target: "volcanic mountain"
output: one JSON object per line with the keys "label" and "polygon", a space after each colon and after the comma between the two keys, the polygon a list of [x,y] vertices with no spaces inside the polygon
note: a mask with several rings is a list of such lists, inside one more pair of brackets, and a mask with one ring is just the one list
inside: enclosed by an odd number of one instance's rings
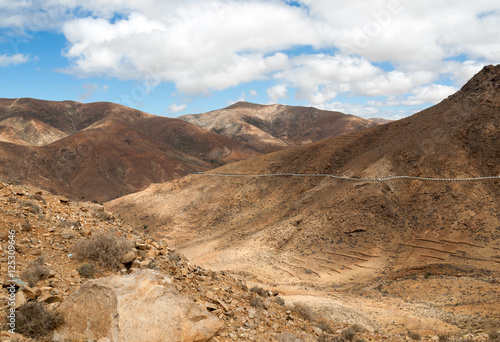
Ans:
{"label": "volcanic mountain", "polygon": [[[224,166],[201,175],[192,175],[163,184],[152,185],[143,191],[109,202],[106,206],[130,222],[155,227],[149,231],[175,244],[193,261],[217,269],[228,269],[253,275],[264,281],[288,285],[303,282],[315,287],[347,286],[363,293],[374,280],[387,280],[379,289],[405,301],[422,300],[438,310],[442,326],[466,329],[475,326],[490,327],[500,321],[498,302],[500,287],[496,282],[482,305],[467,304],[480,298],[465,298],[483,284],[484,279],[498,279],[500,272],[500,179],[455,180],[451,179],[500,175],[500,66],[487,66],[457,92],[440,103],[408,118],[354,133],[276,152]],[[329,174],[353,178],[339,179],[326,176],[251,176],[282,173],[307,174]],[[439,178],[444,180],[404,179],[379,179],[398,175]],[[427,327],[438,324],[421,318]],[[406,278],[420,274],[422,278]],[[470,292],[461,293],[463,286]]]}
{"label": "volcanic mountain", "polygon": [[375,126],[377,122],[338,112],[320,110],[316,108],[280,105],[262,105],[245,102],[238,102],[226,108],[202,114],[192,114],[179,117],[181,119],[213,132],[218,133],[239,141],[251,144],[263,152],[276,151],[287,147],[305,144]]}
{"label": "volcanic mountain", "polygon": [[83,104],[70,101],[58,102],[22,98],[18,99],[0,99],[0,177],[6,181],[35,184],[44,188],[73,198],[103,201],[143,189],[153,182],[164,182],[194,172],[204,171],[227,162],[243,159],[258,153],[250,147],[226,137],[209,132],[181,120],[160,117],[112,103],[97,103]]}

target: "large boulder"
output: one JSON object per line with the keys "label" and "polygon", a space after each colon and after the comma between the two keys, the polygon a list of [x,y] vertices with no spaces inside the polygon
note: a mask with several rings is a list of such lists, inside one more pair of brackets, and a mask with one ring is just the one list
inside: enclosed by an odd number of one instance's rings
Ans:
{"label": "large boulder", "polygon": [[77,291],[68,297],[59,308],[63,315],[65,322],[54,333],[53,341],[66,341],[108,338],[113,342],[133,342],[206,341],[213,337],[222,326],[222,322],[210,313],[202,306],[197,304],[185,295],[178,292],[171,280],[161,273],[150,270],[144,270],[136,273],[124,276],[112,276],[87,282]]}

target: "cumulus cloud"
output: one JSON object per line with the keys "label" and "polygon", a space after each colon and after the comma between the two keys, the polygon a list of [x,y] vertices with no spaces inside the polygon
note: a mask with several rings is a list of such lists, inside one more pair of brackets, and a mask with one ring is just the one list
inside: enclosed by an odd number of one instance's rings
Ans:
{"label": "cumulus cloud", "polygon": [[4,54],[5,55],[0,55],[0,67],[7,67],[13,65],[17,65],[21,64],[26,63],[29,61],[29,55],[19,54],[10,55]]}
{"label": "cumulus cloud", "polygon": [[267,94],[269,98],[269,103],[273,103],[271,104],[277,103],[279,99],[286,99],[287,97],[287,90],[288,92],[287,86],[279,84],[281,85],[276,85],[267,89]]}
{"label": "cumulus cloud", "polygon": [[175,103],[173,103],[168,107],[168,111],[171,113],[179,113],[183,111],[187,108],[187,105],[185,104],[181,104],[179,105]]}
{"label": "cumulus cloud", "polygon": [[[435,102],[461,85],[484,65],[497,62],[500,51],[500,3],[488,0],[447,0],[437,1],[376,0],[372,1],[308,0],[295,1],[300,6],[291,6],[285,0],[169,0],[50,0],[12,1],[0,0],[0,28],[9,28],[22,35],[31,30],[54,30],[66,36],[68,46],[63,54],[71,64],[64,71],[81,77],[102,76],[142,81],[148,90],[163,82],[173,82],[179,92],[189,94],[207,94],[254,81],[274,79],[279,85],[267,90],[271,102],[285,98],[287,89],[296,89],[296,97],[317,106],[342,104],[335,100],[340,96],[390,96],[384,101],[404,103]],[[308,47],[308,52],[298,56],[288,53],[296,47]],[[454,85],[445,86],[438,84],[443,77],[452,80]]]}

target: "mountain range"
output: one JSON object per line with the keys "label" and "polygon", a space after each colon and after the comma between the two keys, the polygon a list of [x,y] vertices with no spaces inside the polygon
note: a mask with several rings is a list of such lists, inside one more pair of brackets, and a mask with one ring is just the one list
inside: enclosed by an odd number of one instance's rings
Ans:
{"label": "mountain range", "polygon": [[[178,178],[190,173],[202,171],[260,154],[262,142],[245,143],[226,136],[208,131],[182,120],[156,116],[112,103],[95,103],[85,104],[69,101],[58,102],[22,98],[18,99],[0,99],[0,175],[5,180],[20,183],[29,183],[77,199],[104,201],[143,189],[152,183],[159,183]],[[299,107],[287,107],[289,112],[304,111]],[[332,136],[341,133],[344,128],[333,131]],[[350,116],[336,113],[335,115],[355,120]]]}

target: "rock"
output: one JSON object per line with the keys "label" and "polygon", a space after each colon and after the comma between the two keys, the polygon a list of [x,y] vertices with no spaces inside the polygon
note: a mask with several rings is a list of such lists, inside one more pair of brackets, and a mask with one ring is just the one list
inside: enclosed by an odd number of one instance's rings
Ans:
{"label": "rock", "polygon": [[312,328],[315,334],[319,336],[323,333],[322,329],[321,329],[317,327],[314,327]]}
{"label": "rock", "polygon": [[253,318],[255,317],[256,311],[254,308],[249,308],[248,310],[247,308],[248,317],[252,319]]}
{"label": "rock", "polygon": [[133,262],[137,255],[137,250],[133,249],[132,250],[128,252],[122,256],[121,263],[123,263],[124,264]]}
{"label": "rock", "polygon": [[23,292],[22,291],[18,291],[15,296],[15,308],[19,308],[21,306],[27,303],[27,300]]}
{"label": "rock", "polygon": [[23,286],[21,289],[25,296],[28,300],[32,300],[36,299],[37,295],[37,291],[34,289],[28,286]]}
{"label": "rock", "polygon": [[166,277],[158,272],[150,270],[142,270],[138,272],[124,276],[116,275],[87,282],[81,286],[79,290],[71,295],[60,305],[59,310],[65,318],[63,325],[57,329],[57,334],[69,340],[77,338],[98,340],[106,337],[113,342],[120,342],[133,341],[137,342],[156,341],[209,341],[223,325],[221,321],[211,314],[202,306],[193,302],[190,298],[178,292]]}

